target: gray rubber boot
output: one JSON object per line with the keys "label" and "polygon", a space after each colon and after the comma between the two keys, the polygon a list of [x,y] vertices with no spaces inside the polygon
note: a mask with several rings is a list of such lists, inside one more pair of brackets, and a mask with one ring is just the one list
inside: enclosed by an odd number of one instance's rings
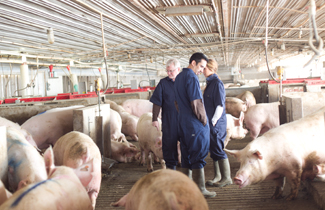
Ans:
{"label": "gray rubber boot", "polygon": [[191,179],[192,179],[192,170],[188,168],[181,168],[181,170],[180,171],[186,175]]}
{"label": "gray rubber boot", "polygon": [[221,174],[222,179],[218,182],[213,184],[213,186],[219,187],[223,187],[229,185],[233,183],[231,177],[231,172],[230,167],[229,160],[228,158],[220,160],[218,160]]}
{"label": "gray rubber boot", "polygon": [[205,185],[205,181],[204,168],[200,168],[202,169],[193,169],[192,172],[193,170],[192,177],[193,175],[193,180],[198,186],[204,196],[204,197],[209,198],[214,197],[216,196],[216,192],[211,192],[206,189]]}
{"label": "gray rubber boot", "polygon": [[214,183],[216,183],[221,180],[221,176],[219,166],[218,161],[213,161],[214,167],[214,178],[212,180],[208,180],[206,183],[207,185],[212,186],[213,186]]}

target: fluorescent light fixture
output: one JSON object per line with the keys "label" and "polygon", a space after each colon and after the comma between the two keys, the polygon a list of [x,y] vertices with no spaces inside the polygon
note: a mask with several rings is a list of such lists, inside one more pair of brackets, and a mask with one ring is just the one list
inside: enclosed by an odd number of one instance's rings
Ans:
{"label": "fluorescent light fixture", "polygon": [[184,36],[188,38],[203,37],[219,37],[219,33],[198,33],[196,34],[185,34]]}
{"label": "fluorescent light fixture", "polygon": [[205,12],[209,12],[212,11],[210,6],[206,5],[183,5],[185,6],[181,6],[163,7],[156,7],[157,10],[160,14],[164,14],[166,16],[183,16],[198,15],[202,15],[204,11]]}

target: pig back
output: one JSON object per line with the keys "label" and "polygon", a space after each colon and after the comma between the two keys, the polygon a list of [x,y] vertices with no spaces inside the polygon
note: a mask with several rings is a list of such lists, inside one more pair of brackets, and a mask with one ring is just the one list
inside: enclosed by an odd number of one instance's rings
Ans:
{"label": "pig back", "polygon": [[155,209],[155,210],[178,209],[208,210],[208,206],[206,201],[201,192],[195,183],[185,175],[180,172],[172,170],[166,169],[162,169],[151,173],[138,180],[129,192],[128,197],[126,204],[126,209],[143,210]]}
{"label": "pig back", "polygon": [[1,204],[0,210],[31,210],[29,209],[48,210],[66,209],[75,210],[92,210],[92,206],[90,200],[86,191],[80,182],[78,178],[71,169],[66,167],[65,171],[69,171],[69,173],[64,173],[57,174],[61,169],[57,169],[56,176],[51,176],[50,179],[42,181],[32,185],[27,186],[21,189],[15,193],[2,205]]}
{"label": "pig back", "polygon": [[142,142],[155,142],[157,138],[161,137],[162,136],[161,127],[161,121],[158,117],[159,128],[158,131],[156,127],[152,126],[152,113],[144,113],[139,119],[137,126],[137,131],[140,144]]}
{"label": "pig back", "polygon": [[247,109],[252,106],[255,105],[256,105],[256,100],[252,92],[248,91],[244,91],[244,92],[236,96],[236,98],[238,98],[245,102],[246,102],[247,106]]}
{"label": "pig back", "polygon": [[237,118],[241,117],[240,116],[241,111],[244,112],[248,111],[247,110],[247,106],[245,102],[238,98],[232,97],[226,97],[226,101],[225,103],[226,109],[226,113],[231,115]]}
{"label": "pig back", "polygon": [[4,180],[7,173],[8,162],[7,149],[6,128],[5,126],[0,126],[0,179],[3,180]]}

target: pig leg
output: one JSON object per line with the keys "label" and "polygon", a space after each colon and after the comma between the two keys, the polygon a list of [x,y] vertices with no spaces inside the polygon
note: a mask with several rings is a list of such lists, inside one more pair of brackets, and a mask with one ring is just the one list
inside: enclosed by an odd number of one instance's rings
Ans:
{"label": "pig leg", "polygon": [[272,199],[278,199],[283,197],[282,194],[284,189],[285,183],[285,177],[280,177],[275,179],[276,185],[276,189],[272,197]]}
{"label": "pig leg", "polygon": [[161,162],[162,169],[166,169],[166,165],[164,159],[160,159],[160,164]]}
{"label": "pig leg", "polygon": [[91,201],[93,209],[95,209],[96,204],[96,200],[98,196],[98,192],[95,191],[95,190],[91,190],[93,191],[88,192],[89,197]]}
{"label": "pig leg", "polygon": [[299,186],[300,186],[302,170],[299,171],[295,173],[293,171],[293,178],[289,177],[288,178],[289,181],[291,186],[291,190],[290,194],[286,197],[286,200],[292,200],[296,198],[298,194],[299,190]]}
{"label": "pig leg", "polygon": [[150,151],[146,150],[145,149],[145,153],[147,160],[147,172],[152,172],[153,170],[152,159],[152,155]]}
{"label": "pig leg", "polygon": [[145,162],[145,153],[143,149],[141,148],[140,162],[140,164],[138,165],[144,166]]}

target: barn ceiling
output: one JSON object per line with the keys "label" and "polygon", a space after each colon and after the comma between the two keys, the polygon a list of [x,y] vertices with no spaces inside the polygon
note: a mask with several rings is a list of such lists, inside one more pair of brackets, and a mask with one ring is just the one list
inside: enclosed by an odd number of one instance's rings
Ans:
{"label": "barn ceiling", "polygon": [[[314,37],[312,44],[316,49],[320,48],[321,39],[325,37],[325,15],[324,10],[325,0],[316,0],[316,14],[314,18],[310,18],[309,12],[310,0],[304,0],[178,0],[9,0],[0,0],[0,59],[2,63],[14,62],[21,63],[21,56],[26,56],[28,63],[32,65],[69,65],[72,60],[74,65],[85,68],[102,66],[104,59],[104,42],[107,63],[109,67],[118,65],[130,68],[144,67],[144,63],[152,69],[163,69],[166,61],[172,57],[180,59],[183,66],[187,65],[190,55],[195,52],[203,52],[209,57],[217,60],[221,69],[229,70],[233,66],[238,65],[243,68],[265,64],[265,46],[262,41],[267,39],[268,45],[267,49],[269,61],[300,53],[305,53],[311,50],[308,42],[310,35],[319,34],[318,43]],[[47,34],[50,27],[54,31],[54,44],[49,44]],[[310,20],[315,20],[317,30],[311,30]]]}

